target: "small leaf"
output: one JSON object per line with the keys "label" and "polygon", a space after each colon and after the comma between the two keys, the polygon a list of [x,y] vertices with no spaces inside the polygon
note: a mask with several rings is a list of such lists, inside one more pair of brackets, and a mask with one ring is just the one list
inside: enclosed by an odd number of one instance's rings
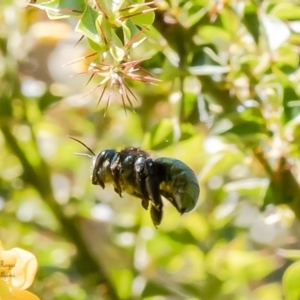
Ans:
{"label": "small leaf", "polygon": [[300,115],[297,115],[297,116],[285,124],[284,129],[285,135],[288,139],[289,140],[294,140],[299,139],[300,135]]}
{"label": "small leaf", "polygon": [[113,26],[109,21],[109,20],[102,16],[104,15],[100,14],[96,21],[96,28],[98,33],[102,36],[103,40],[103,42],[107,48],[110,45],[112,45],[120,47],[120,48],[123,47],[123,43],[122,42],[118,36]]}
{"label": "small leaf", "polygon": [[173,122],[169,119],[165,119],[161,121],[151,130],[151,132],[146,135],[145,138],[144,144],[146,148],[151,149],[156,149],[154,150],[162,149],[172,144],[173,142],[173,129],[174,131],[173,125],[174,127]]}
{"label": "small leaf", "polygon": [[265,127],[257,122],[253,121],[246,121],[232,126],[232,128],[224,132],[225,133],[233,133],[239,135],[251,135],[265,132]]}
{"label": "small leaf", "polygon": [[208,160],[202,169],[200,176],[202,182],[206,182],[207,181],[212,177],[216,175],[220,175],[220,174],[225,172],[226,171],[233,165],[241,161],[242,159],[242,154],[238,151],[229,151],[227,152],[223,152],[215,154],[209,159]]}
{"label": "small leaf", "polygon": [[189,67],[188,69],[191,74],[194,75],[212,75],[228,73],[230,69],[228,66],[224,66],[208,65],[203,65],[201,66]]}
{"label": "small leaf", "polygon": [[247,178],[249,179],[245,179],[225,184],[224,189],[225,191],[230,192],[234,191],[238,193],[239,195],[250,196],[256,199],[261,198],[263,197],[266,192],[267,188],[268,188],[269,180],[265,178]]}
{"label": "small leaf", "polygon": [[246,12],[243,19],[243,22],[249,32],[252,36],[256,44],[258,44],[259,40],[259,33],[260,35],[259,28],[259,20],[256,11],[252,11],[250,12]]}
{"label": "small leaf", "polygon": [[194,136],[198,133],[196,129],[190,124],[183,123],[179,126],[170,119],[164,119],[157,124],[150,132],[146,134],[143,144],[143,147],[149,149],[158,150],[163,149],[171,145],[175,142],[183,141],[188,139]]}
{"label": "small leaf", "polygon": [[127,22],[123,22],[121,23],[123,32],[124,40],[124,44],[126,44],[131,38],[132,37],[130,29],[127,25]]}
{"label": "small leaf", "polygon": [[300,18],[300,9],[299,5],[295,5],[291,3],[280,3],[274,7],[270,13],[271,14],[275,17],[279,19],[286,20],[299,20]]}
{"label": "small leaf", "polygon": [[87,6],[81,18],[76,27],[76,31],[81,33],[97,44],[104,44],[103,40],[99,34],[99,33],[96,26],[96,21],[101,22],[101,18],[97,18],[99,17],[99,13],[95,10],[89,6]]}
{"label": "small leaf", "polygon": [[285,300],[299,300],[300,296],[300,284],[299,286],[300,278],[300,261],[298,261],[287,268],[283,276],[283,288],[285,296]]}
{"label": "small leaf", "polygon": [[199,31],[198,32],[200,38],[201,38],[208,43],[217,44],[222,43],[220,42],[226,43],[224,42],[230,43],[232,39],[231,36],[231,34],[223,28],[217,27],[218,26],[207,25],[203,25],[205,26],[201,26]]}
{"label": "small leaf", "polygon": [[62,97],[53,95],[49,90],[41,96],[38,100],[38,104],[41,111],[43,111],[47,109],[50,105],[56,102],[61,100]]}
{"label": "small leaf", "polygon": [[[129,19],[128,20],[121,23],[123,32],[124,40],[124,44],[127,44],[131,39],[132,38],[136,35],[140,33],[140,29]],[[144,39],[142,38],[146,35],[140,35],[137,41],[139,41],[139,39]]]}
{"label": "small leaf", "polygon": [[299,56],[289,44],[285,44],[287,45],[283,45],[280,49],[279,48],[276,54],[276,64],[280,67],[283,72],[288,73],[292,73],[298,67],[299,63]]}
{"label": "small leaf", "polygon": [[115,46],[111,46],[109,50],[112,56],[116,61],[120,62],[124,60],[125,52],[122,48]]}
{"label": "small leaf", "polygon": [[82,14],[84,10],[86,5],[84,0],[75,1],[71,0],[52,0],[50,1],[37,4],[29,4],[32,6],[46,11],[49,18],[50,19],[54,20],[55,19],[68,18],[72,16],[77,16]]}
{"label": "small leaf", "polygon": [[[165,59],[163,64],[161,76],[160,77],[164,82],[169,81],[173,81],[176,77],[180,76],[181,72],[181,71],[175,63],[176,55],[178,55],[171,50],[167,53],[163,53],[169,58],[167,59]],[[173,61],[170,60],[170,58],[173,58]],[[174,57],[173,55],[174,53]]]}
{"label": "small leaf", "polygon": [[145,7],[130,9],[128,12],[129,15],[136,15],[130,18],[131,21],[138,26],[142,27],[146,27],[151,25],[154,22],[155,16],[154,12],[150,10],[152,8],[145,6],[147,7]]}
{"label": "small leaf", "polygon": [[148,280],[146,285],[141,295],[141,299],[145,299],[149,297],[151,297],[151,298],[156,296],[159,295],[164,298],[166,298],[162,296],[170,296],[171,294],[171,293],[166,285],[163,285],[159,282]]}
{"label": "small leaf", "polygon": [[130,298],[132,282],[133,280],[133,274],[130,269],[118,268],[112,272],[112,278],[119,283],[117,286],[117,290],[122,299],[128,299]]}
{"label": "small leaf", "polygon": [[[99,0],[97,0],[97,2],[98,4],[107,15],[109,17],[111,16],[113,12],[112,11],[112,6],[115,5],[115,1]],[[123,1],[125,0],[121,1],[121,2],[125,2]],[[118,0],[117,2],[119,2]]]}

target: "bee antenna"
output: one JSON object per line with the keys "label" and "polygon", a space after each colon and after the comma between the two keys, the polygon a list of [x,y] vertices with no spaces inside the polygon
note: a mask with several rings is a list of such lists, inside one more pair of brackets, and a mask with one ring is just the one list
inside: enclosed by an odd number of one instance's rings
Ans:
{"label": "bee antenna", "polygon": [[87,156],[91,158],[95,157],[96,156],[95,154],[89,147],[79,140],[73,137],[68,135],[69,138],[72,139],[76,141],[85,147],[92,155],[92,156],[88,154],[80,153],[74,153],[77,155]]}
{"label": "bee antenna", "polygon": [[90,155],[91,154],[81,153],[76,152],[73,154],[80,156],[86,156],[92,159],[93,159],[94,156]]}

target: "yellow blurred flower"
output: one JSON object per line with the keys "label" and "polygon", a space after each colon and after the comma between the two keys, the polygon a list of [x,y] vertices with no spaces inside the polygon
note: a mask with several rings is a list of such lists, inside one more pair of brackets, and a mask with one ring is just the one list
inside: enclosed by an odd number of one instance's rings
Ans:
{"label": "yellow blurred flower", "polygon": [[0,300],[40,300],[37,296],[26,290],[32,283],[35,277],[36,272],[37,268],[37,260],[33,254],[25,250],[18,248],[13,248],[9,250],[5,250],[0,240]]}

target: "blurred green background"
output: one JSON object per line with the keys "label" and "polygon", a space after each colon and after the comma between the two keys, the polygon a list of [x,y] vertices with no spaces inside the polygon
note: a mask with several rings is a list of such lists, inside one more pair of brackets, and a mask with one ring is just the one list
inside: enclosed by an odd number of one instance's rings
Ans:
{"label": "blurred green background", "polygon": [[[134,111],[129,108],[125,114],[120,97],[116,92],[105,116],[105,96],[97,107],[101,88],[89,93],[98,84],[96,76],[86,85],[89,75],[72,76],[83,71],[85,62],[62,66],[91,52],[86,39],[75,45],[82,35],[74,30],[78,19],[49,20],[45,12],[27,5],[25,0],[2,0],[0,7],[0,238],[6,248],[21,247],[36,255],[39,265],[36,280],[30,290],[44,300],[143,299],[147,300],[192,299],[217,300],[300,300],[300,267],[299,263],[300,175],[299,143],[300,139],[299,59],[300,45],[300,1],[174,0],[156,2],[155,21],[147,32],[148,39],[135,50],[135,58],[150,58],[141,65],[162,81],[155,85],[132,82],[128,83],[139,101],[133,99]],[[152,224],[150,214],[141,207],[139,200],[127,195],[120,198],[109,185],[105,190],[91,184],[91,159],[77,156],[73,152],[86,153],[86,149],[66,136],[79,138],[97,153],[104,149],[131,146],[142,147],[156,157],[166,156],[178,158],[191,166],[200,181],[201,193],[196,210],[181,216],[166,200],[163,221],[157,230]]]}

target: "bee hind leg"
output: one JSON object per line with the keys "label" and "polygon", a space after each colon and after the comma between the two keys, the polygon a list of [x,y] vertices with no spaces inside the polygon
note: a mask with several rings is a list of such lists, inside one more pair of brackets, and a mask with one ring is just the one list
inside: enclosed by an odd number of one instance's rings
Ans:
{"label": "bee hind leg", "polygon": [[159,178],[156,166],[154,162],[150,159],[149,159],[145,161],[145,170],[144,170],[146,177],[145,182],[146,180],[146,188],[149,195],[151,199],[152,204],[150,212],[152,220],[155,226],[159,225],[161,222],[163,215],[163,203],[161,198],[159,186],[160,184]]}

